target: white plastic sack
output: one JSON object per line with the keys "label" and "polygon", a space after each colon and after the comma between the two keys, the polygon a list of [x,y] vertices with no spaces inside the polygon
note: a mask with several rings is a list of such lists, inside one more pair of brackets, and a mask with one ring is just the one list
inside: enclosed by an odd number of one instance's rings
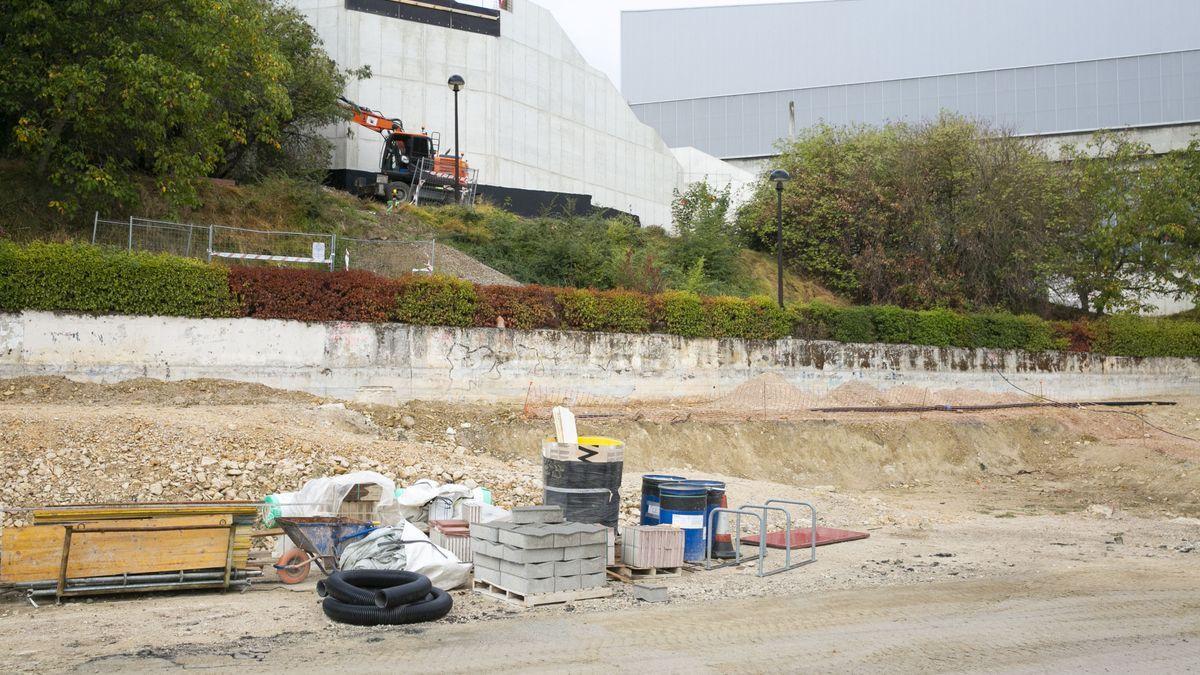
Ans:
{"label": "white plastic sack", "polygon": [[472,489],[460,484],[441,484],[431,479],[421,479],[404,489],[397,499],[398,513],[408,521],[416,523],[425,523],[430,520],[461,519],[461,501],[474,497],[482,498],[483,491],[479,488]]}
{"label": "white plastic sack", "polygon": [[416,572],[427,576],[435,587],[448,590],[464,585],[468,580],[470,565],[462,562],[451,552],[435,545],[415,526],[405,521],[399,525],[379,528],[362,539],[346,546],[339,560],[339,568],[344,570],[363,569],[386,569]]}

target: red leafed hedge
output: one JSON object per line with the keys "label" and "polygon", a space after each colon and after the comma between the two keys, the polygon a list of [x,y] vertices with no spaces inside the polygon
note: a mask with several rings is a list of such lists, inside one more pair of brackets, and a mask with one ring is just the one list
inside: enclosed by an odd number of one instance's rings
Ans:
{"label": "red leafed hedge", "polygon": [[556,289],[535,285],[518,287],[510,286],[477,286],[478,304],[474,319],[474,325],[480,327],[496,327],[498,317],[503,317],[505,327],[515,329],[555,329],[561,326],[562,307],[557,298]]}
{"label": "red leafed hedge", "polygon": [[229,286],[243,316],[260,318],[289,319],[307,321],[347,321],[380,322],[389,321],[395,310],[397,297],[404,285],[403,281],[382,277],[365,271],[349,271],[333,272],[263,267],[234,267],[229,270]]}

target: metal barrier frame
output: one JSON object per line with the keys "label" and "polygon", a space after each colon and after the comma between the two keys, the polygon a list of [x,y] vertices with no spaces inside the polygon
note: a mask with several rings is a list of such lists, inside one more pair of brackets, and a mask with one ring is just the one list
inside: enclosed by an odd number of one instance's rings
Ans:
{"label": "metal barrier frame", "polygon": [[750,510],[719,507],[714,509],[708,514],[709,526],[708,532],[715,533],[716,516],[721,513],[736,514],[737,518],[733,536],[735,556],[733,560],[722,563],[714,564],[712,554],[715,544],[715,536],[708,536],[705,547],[705,556],[704,560],[705,570],[710,570],[739,565],[743,562],[740,547],[741,516],[745,515],[758,518],[760,527],[759,555],[755,556],[748,556],[743,559],[749,561],[758,560],[758,576],[764,576],[764,562],[767,554],[765,533],[766,521],[764,515]]}
{"label": "metal barrier frame", "polygon": [[[715,508],[708,514],[707,533],[705,548],[704,569],[710,570],[739,565],[743,562],[758,560],[757,577],[769,576],[811,564],[816,562],[817,517],[815,508],[810,502],[777,498],[770,498],[763,504],[746,504],[738,508]],[[793,563],[791,559],[792,546],[791,542],[792,516],[788,510],[775,504],[783,504],[806,507],[811,511],[810,554],[808,559]],[[769,511],[777,511],[783,513],[785,518],[785,561],[782,567],[768,571],[764,570],[767,553],[767,516]],[[716,517],[722,513],[736,514],[736,520],[733,532],[734,542],[734,559],[721,563],[714,563],[712,554],[715,547]],[[759,522],[759,554],[743,557],[741,553],[741,518],[743,514],[757,518]]]}
{"label": "metal barrier frame", "polygon": [[[816,538],[816,516],[815,509],[810,504],[788,500],[772,498],[762,505],[752,504],[744,505],[740,508],[762,510],[764,519],[769,511],[777,511],[783,513],[785,517],[785,562],[783,566],[760,575],[767,576],[783,572],[816,562],[815,546]],[[771,505],[780,503],[801,504],[808,506],[812,511],[812,518],[810,540],[811,555],[809,559],[795,563],[791,562],[792,547],[791,543],[792,521],[791,514],[784,507]],[[765,547],[767,533],[764,528],[760,534],[760,547]]]}
{"label": "metal barrier frame", "polygon": [[[810,559],[797,565],[798,566],[815,562],[817,558],[816,552],[817,540],[817,515],[815,507],[811,502],[806,501],[777,498],[772,498],[765,501],[765,505],[778,504],[783,504],[806,507],[809,509],[811,515],[810,536]],[[790,540],[790,527],[789,534],[786,539]]]}

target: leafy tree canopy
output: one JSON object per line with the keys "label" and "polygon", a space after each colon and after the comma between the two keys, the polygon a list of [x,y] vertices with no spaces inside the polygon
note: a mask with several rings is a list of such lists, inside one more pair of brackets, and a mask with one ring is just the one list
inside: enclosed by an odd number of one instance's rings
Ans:
{"label": "leafy tree canopy", "polygon": [[325,164],[329,148],[318,143],[311,130],[340,116],[335,101],[345,79],[321,48],[317,36],[298,12],[266,0],[28,0],[0,5],[0,135],[0,152],[30,161],[39,175],[62,189],[62,197],[52,205],[68,213],[87,203],[136,201],[135,174],[153,175],[160,191],[179,205],[194,202],[196,181],[204,176],[251,176],[277,170],[308,171]]}

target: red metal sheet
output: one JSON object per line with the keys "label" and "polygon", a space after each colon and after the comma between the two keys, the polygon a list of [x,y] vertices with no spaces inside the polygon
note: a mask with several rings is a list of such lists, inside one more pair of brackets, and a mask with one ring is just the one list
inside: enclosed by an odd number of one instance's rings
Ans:
{"label": "red metal sheet", "polygon": [[[817,546],[821,546],[868,538],[868,533],[824,527],[817,527]],[[792,530],[791,543],[793,549],[806,547],[810,546],[810,540],[811,528],[798,528]],[[766,543],[769,548],[785,549],[785,531],[774,531],[768,533]],[[741,538],[742,544],[758,546],[759,542],[759,536],[746,536]]]}

